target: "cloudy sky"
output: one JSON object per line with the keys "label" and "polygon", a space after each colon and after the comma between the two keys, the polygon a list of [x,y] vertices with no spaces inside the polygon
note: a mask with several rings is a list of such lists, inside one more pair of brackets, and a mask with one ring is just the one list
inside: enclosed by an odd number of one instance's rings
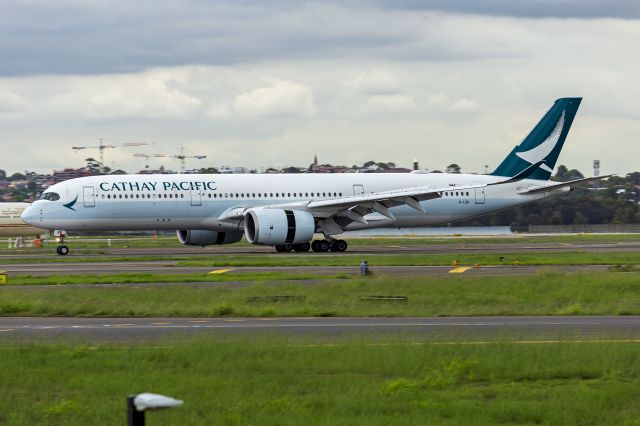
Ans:
{"label": "cloudy sky", "polygon": [[[633,0],[393,0],[319,2],[231,0],[136,0],[2,0],[0,8],[0,167],[10,172],[29,170],[43,171],[84,165],[84,159],[97,153],[72,151],[73,145],[96,145],[99,137],[119,147],[106,153],[107,165],[135,172],[145,165],[135,152],[175,154],[184,146],[187,153],[208,155],[206,160],[191,160],[190,166],[244,165],[254,168],[284,165],[308,165],[316,152],[321,163],[360,164],[368,160],[391,161],[407,166],[416,158],[425,169],[442,169],[454,161],[470,172],[484,172],[484,165],[494,168],[559,96],[582,96],[584,100],[559,162],[589,174],[593,158],[602,160],[602,172],[626,173],[640,168],[640,2]],[[154,141],[151,147],[124,148],[124,142]],[[166,159],[151,162],[178,170],[178,161]]]}

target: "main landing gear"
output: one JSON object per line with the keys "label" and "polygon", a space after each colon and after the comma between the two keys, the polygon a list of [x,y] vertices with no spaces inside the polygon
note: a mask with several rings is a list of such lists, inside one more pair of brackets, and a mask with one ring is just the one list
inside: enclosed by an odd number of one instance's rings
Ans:
{"label": "main landing gear", "polygon": [[345,240],[331,239],[332,240],[327,239],[325,240],[316,240],[311,243],[307,242],[298,244],[288,244],[276,245],[275,248],[277,252],[291,252],[292,250],[296,252],[306,252],[311,249],[315,252],[326,252],[330,251],[335,252],[343,252],[347,250],[347,244]]}
{"label": "main landing gear", "polygon": [[292,250],[296,252],[306,252],[310,250],[312,245],[308,242],[304,242],[306,243],[292,244],[288,244],[276,245],[275,248],[277,252],[291,252]]}
{"label": "main landing gear", "polygon": [[66,235],[64,231],[60,231],[60,233],[58,237],[57,238],[57,242],[60,244],[56,249],[57,254],[63,256],[68,254],[69,250],[68,246],[64,245],[64,240]]}

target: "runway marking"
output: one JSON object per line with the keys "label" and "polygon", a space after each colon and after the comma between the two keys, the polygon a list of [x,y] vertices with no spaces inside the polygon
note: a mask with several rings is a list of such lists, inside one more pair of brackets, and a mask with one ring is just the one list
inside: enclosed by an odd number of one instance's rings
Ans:
{"label": "runway marking", "polygon": [[468,270],[472,268],[473,267],[468,266],[464,266],[462,267],[458,267],[450,270],[449,273],[463,273]]}
{"label": "runway marking", "polygon": [[111,326],[116,327],[120,327],[129,326],[133,326],[136,324],[132,324],[126,323],[124,324],[115,324]]}
{"label": "runway marking", "polygon": [[221,274],[235,270],[233,269],[217,269],[219,270],[214,270],[209,272],[208,274]]}
{"label": "runway marking", "polygon": [[0,332],[7,332],[16,331],[16,329],[14,328],[10,328],[12,329],[0,329]]}
{"label": "runway marking", "polygon": [[208,323],[211,321],[207,320],[192,320],[188,322],[192,323]]}
{"label": "runway marking", "polygon": [[243,322],[247,320],[243,319],[226,319],[223,321],[228,322]]}
{"label": "runway marking", "polygon": [[167,325],[172,323],[170,322],[153,322],[155,323],[151,323],[151,325]]}

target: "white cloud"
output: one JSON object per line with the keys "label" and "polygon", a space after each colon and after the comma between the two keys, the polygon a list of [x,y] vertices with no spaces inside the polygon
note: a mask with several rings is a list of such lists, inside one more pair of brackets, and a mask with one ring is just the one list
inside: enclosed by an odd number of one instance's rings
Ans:
{"label": "white cloud", "polygon": [[415,100],[411,96],[400,94],[393,95],[378,95],[369,97],[360,109],[362,112],[376,114],[405,114],[415,111],[417,107]]}
{"label": "white cloud", "polygon": [[4,113],[21,112],[25,110],[28,106],[29,102],[26,98],[20,95],[7,90],[0,90],[0,113]]}
{"label": "white cloud", "polygon": [[147,72],[142,74],[124,75],[106,75],[95,77],[76,77],[70,81],[66,92],[54,95],[48,99],[48,107],[52,109],[52,113],[72,114],[92,119],[119,119],[183,117],[198,109],[202,101],[188,95],[173,85],[173,81],[156,74]]}
{"label": "white cloud", "polygon": [[398,91],[402,86],[397,75],[387,69],[375,68],[359,75],[353,80],[352,84],[358,92],[365,94],[392,94]]}
{"label": "white cloud", "polygon": [[456,101],[449,106],[450,110],[458,112],[469,112],[477,109],[477,101],[469,99],[463,98]]}
{"label": "white cloud", "polygon": [[276,80],[270,86],[254,89],[236,96],[233,106],[234,111],[241,115],[254,116],[279,116],[298,115],[307,116],[314,115],[316,111],[313,92],[310,87],[288,81]]}

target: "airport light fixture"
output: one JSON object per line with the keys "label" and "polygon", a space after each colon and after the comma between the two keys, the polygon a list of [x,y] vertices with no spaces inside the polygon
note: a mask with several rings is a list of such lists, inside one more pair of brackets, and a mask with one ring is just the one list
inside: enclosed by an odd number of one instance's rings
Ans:
{"label": "airport light fixture", "polygon": [[151,410],[165,409],[170,408],[179,407],[183,405],[183,401],[159,394],[149,393],[142,393],[127,396],[127,422],[128,426],[145,426],[145,412]]}

